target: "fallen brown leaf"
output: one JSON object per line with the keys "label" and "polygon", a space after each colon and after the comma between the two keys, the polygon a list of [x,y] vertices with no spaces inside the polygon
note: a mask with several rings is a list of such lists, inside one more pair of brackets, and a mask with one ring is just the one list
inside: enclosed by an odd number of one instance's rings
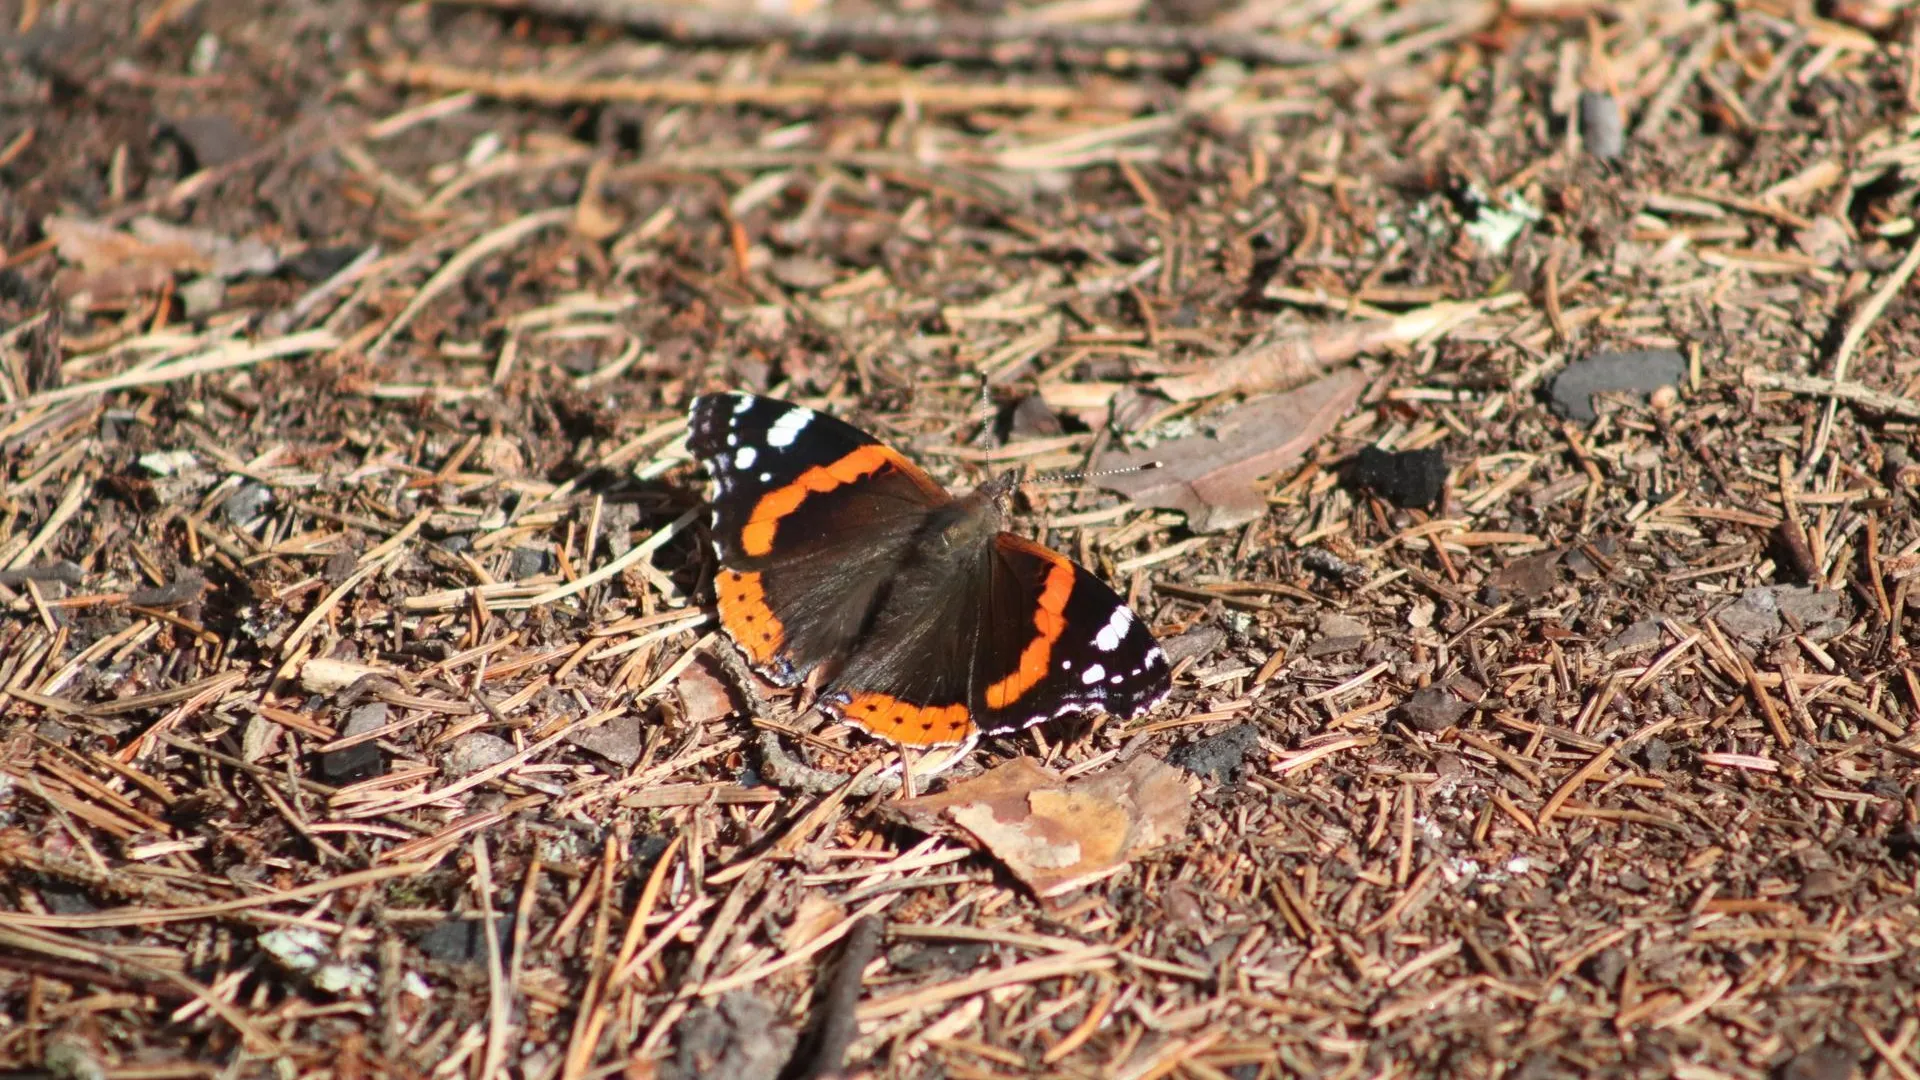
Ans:
{"label": "fallen brown leaf", "polygon": [[64,302],[82,298],[90,304],[112,305],[163,289],[177,275],[211,274],[222,279],[272,271],[279,263],[277,252],[258,240],[234,241],[210,231],[177,226],[151,218],[137,218],[124,230],[79,218],[51,216],[43,224],[65,267],[55,278],[54,291]]}
{"label": "fallen brown leaf", "polygon": [[697,661],[688,667],[675,682],[675,690],[684,711],[683,722],[692,725],[699,725],[733,714],[738,708],[729,685],[703,661]]}
{"label": "fallen brown leaf", "polygon": [[893,809],[914,827],[930,832],[960,832],[1001,861],[1041,898],[1054,897],[1097,881],[1126,865],[1133,858],[1185,832],[1196,784],[1182,771],[1145,754],[1121,768],[1090,778],[1068,781],[1028,758],[1016,758],[978,777],[957,784],[942,793],[893,804]]}
{"label": "fallen brown leaf", "polygon": [[62,261],[87,271],[103,271],[137,265],[153,267],[168,273],[182,270],[197,271],[206,269],[210,264],[206,256],[184,237],[172,236],[145,239],[113,227],[77,218],[54,216],[44,220],[44,230],[53,242]]}
{"label": "fallen brown leaf", "polygon": [[[1254,482],[1289,466],[1345,416],[1359,398],[1368,378],[1357,369],[1346,369],[1286,393],[1244,403],[1215,421],[1213,433],[1172,440],[1144,450],[1103,455],[1094,467],[1102,485],[1147,506],[1171,508],[1185,512],[1190,527],[1203,533],[1225,530],[1247,522],[1266,511],[1265,498]],[[1141,468],[1158,461],[1159,467]]]}

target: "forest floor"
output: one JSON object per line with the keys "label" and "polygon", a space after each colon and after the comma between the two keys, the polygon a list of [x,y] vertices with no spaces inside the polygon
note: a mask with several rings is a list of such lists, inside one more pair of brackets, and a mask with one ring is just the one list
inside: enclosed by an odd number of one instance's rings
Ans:
{"label": "forest floor", "polygon": [[[1920,317],[1911,298],[1920,161],[1920,39],[1895,3],[1057,1],[1019,7],[930,0],[893,19],[855,0],[725,12],[611,0],[274,3],[0,0],[0,1017],[0,1068],[69,1077],[801,1077],[1187,1077],[1593,1076],[1914,1080],[1920,1073],[1920,520]],[[1172,696],[1154,711],[993,738],[920,789],[963,793],[1025,757],[1082,813],[1039,826],[1095,869],[1061,890],[948,817],[838,778],[887,766],[893,750],[846,730],[753,715],[717,657],[701,471],[681,446],[691,398],[723,387],[768,392],[850,419],[962,490],[1008,464],[1047,474],[1141,448],[1203,445],[1213,462],[1152,499],[1124,476],[1029,484],[1013,527],[1073,556],[1124,594],[1175,660]]]}

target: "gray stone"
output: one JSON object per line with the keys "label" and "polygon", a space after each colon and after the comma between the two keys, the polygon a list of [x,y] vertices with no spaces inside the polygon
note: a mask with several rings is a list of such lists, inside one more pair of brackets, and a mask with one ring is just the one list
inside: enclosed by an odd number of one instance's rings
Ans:
{"label": "gray stone", "polygon": [[1581,91],[1579,98],[1582,138],[1588,152],[1599,161],[1611,161],[1624,151],[1625,143],[1622,113],[1618,100],[1605,91]]}
{"label": "gray stone", "polygon": [[[487,950],[483,920],[478,918],[453,918],[428,928],[414,942],[428,957],[444,963],[465,965],[482,963],[486,958]],[[500,952],[504,957],[511,949],[512,918],[504,913],[495,913],[495,926]]]}
{"label": "gray stone", "polygon": [[549,557],[547,553],[539,549],[527,547],[517,547],[511,553],[506,577],[510,580],[520,580],[537,576],[548,571]]}
{"label": "gray stone", "polygon": [[[385,756],[374,740],[368,741],[322,754],[319,763],[319,773],[324,783],[343,785],[377,776],[384,772]],[[350,710],[339,737],[361,735],[378,729],[388,724],[388,705],[383,702],[372,702]]]}
{"label": "gray stone", "polygon": [[365,734],[382,728],[389,722],[389,705],[381,700],[356,707],[349,712],[346,723],[341,732],[341,738]]}
{"label": "gray stone", "polygon": [[1235,726],[1219,733],[1175,749],[1166,756],[1169,762],[1215,783],[1229,783],[1243,770],[1246,756],[1258,746],[1259,730],[1257,725],[1249,723]]}
{"label": "gray stone", "polygon": [[1176,664],[1189,657],[1200,659],[1207,657],[1226,644],[1228,636],[1225,630],[1215,625],[1201,625],[1161,642],[1169,664]]}
{"label": "gray stone", "polygon": [[1585,966],[1586,973],[1599,985],[1611,990],[1617,986],[1628,964],[1628,957],[1623,950],[1616,948],[1606,948],[1589,960]]}
{"label": "gray stone", "polygon": [[638,761],[643,751],[643,743],[638,716],[622,715],[595,726],[574,731],[565,737],[567,741],[623,767],[630,767]]}
{"label": "gray stone", "polygon": [[1759,644],[1794,630],[1794,624],[1814,641],[1830,638],[1844,628],[1841,596],[1835,592],[1802,586],[1776,585],[1747,589],[1736,602],[1715,613],[1715,619],[1724,630],[1750,643]]}
{"label": "gray stone", "polygon": [[497,736],[480,732],[473,732],[461,737],[448,752],[444,764],[445,771],[454,777],[464,776],[488,768],[512,757],[516,752],[513,744]]}
{"label": "gray stone", "polygon": [[274,497],[271,489],[258,483],[247,482],[225,499],[222,505],[222,512],[229,523],[237,527],[244,526],[260,515],[272,502]]}
{"label": "gray stone", "polygon": [[1370,629],[1367,623],[1360,619],[1336,612],[1327,612],[1321,616],[1318,622],[1318,630],[1324,636],[1330,638],[1364,638],[1370,636]]}
{"label": "gray stone", "polygon": [[1410,726],[1423,732],[1438,732],[1457,725],[1469,708],[1468,704],[1443,687],[1429,686],[1415,691],[1400,707],[1400,718]]}
{"label": "gray stone", "polygon": [[661,1080],[692,1080],[705,1077],[725,1077],[729,1080],[776,1080],[792,1056],[798,1037],[769,1004],[744,990],[723,995],[715,1005],[694,1009],[673,1029],[673,1056],[658,1064]]}
{"label": "gray stone", "polygon": [[1659,617],[1649,617],[1634,622],[1606,642],[1603,649],[1609,654],[1632,653],[1656,648],[1661,642],[1661,626]]}
{"label": "gray stone", "polygon": [[163,132],[173,137],[190,157],[188,172],[213,167],[237,160],[252,151],[256,144],[230,117],[216,113],[202,113],[178,117],[165,123]]}
{"label": "gray stone", "polygon": [[1776,586],[1776,604],[1783,617],[1798,623],[1804,627],[1810,627],[1842,616],[1842,599],[1839,593],[1828,590],[1819,590],[1808,587]]}
{"label": "gray stone", "polygon": [[1658,772],[1666,770],[1671,760],[1673,750],[1668,743],[1657,737],[1650,737],[1643,742],[1639,749],[1639,758],[1650,771]]}
{"label": "gray stone", "polygon": [[1851,1080],[1859,1075],[1858,1054],[1837,1044],[1822,1042],[1800,1052],[1782,1064],[1775,1074],[1781,1080]]}
{"label": "gray stone", "polygon": [[1582,421],[1597,419],[1591,399],[1595,393],[1626,393],[1647,394],[1664,386],[1676,385],[1687,375],[1688,361],[1682,354],[1672,349],[1628,352],[1599,352],[1568,366],[1553,381],[1550,392],[1550,404],[1559,415]]}
{"label": "gray stone", "polygon": [[1846,883],[1838,874],[1831,870],[1817,869],[1809,872],[1803,879],[1795,894],[1796,899],[1804,900],[1819,899],[1837,895],[1845,891]]}
{"label": "gray stone", "polygon": [[180,300],[185,317],[189,319],[203,318],[219,311],[224,305],[226,298],[226,284],[220,277],[210,274],[192,280],[176,289],[176,297]]}

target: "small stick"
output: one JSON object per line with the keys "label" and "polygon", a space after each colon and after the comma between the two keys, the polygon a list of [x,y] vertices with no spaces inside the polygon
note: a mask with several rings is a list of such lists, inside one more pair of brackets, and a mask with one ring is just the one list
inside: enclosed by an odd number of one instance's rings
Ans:
{"label": "small stick", "polygon": [[1051,59],[1073,62],[1083,55],[1102,65],[1151,66],[1143,55],[1115,56],[1116,52],[1174,54],[1176,66],[1206,54],[1277,66],[1323,65],[1334,57],[1323,49],[1271,36],[1175,26],[1057,23],[1017,18],[957,18],[933,15],[793,16],[726,8],[627,0],[460,0],[477,6],[532,12],[556,18],[605,21],[680,42],[750,45],[782,40],[802,50],[880,52],[892,58],[907,56],[1001,60],[1001,51],[1014,47],[1025,58],[1047,49],[1064,54]]}
{"label": "small stick", "polygon": [[817,1044],[811,1065],[800,1075],[807,1080],[829,1080],[847,1075],[845,1064],[846,1053],[858,1033],[856,1010],[861,996],[864,970],[876,954],[884,925],[883,917],[869,914],[859,919],[850,931],[842,951],[840,963],[823,1001]]}
{"label": "small stick", "polygon": [[1867,331],[1879,317],[1894,296],[1902,290],[1920,267],[1920,242],[1915,242],[1895,269],[1855,315],[1848,325],[1834,360],[1831,378],[1832,389],[1812,448],[1805,458],[1800,471],[1803,482],[1825,454],[1838,407],[1841,387],[1845,382],[1852,356],[1863,341]]}
{"label": "small stick", "polygon": [[1773,373],[1750,368],[1742,375],[1746,386],[1762,389],[1774,389],[1802,395],[1826,395],[1837,401],[1843,400],[1871,411],[1904,419],[1920,419],[1920,401],[1875,389],[1858,382],[1848,381],[1836,382],[1829,378],[1785,373]]}

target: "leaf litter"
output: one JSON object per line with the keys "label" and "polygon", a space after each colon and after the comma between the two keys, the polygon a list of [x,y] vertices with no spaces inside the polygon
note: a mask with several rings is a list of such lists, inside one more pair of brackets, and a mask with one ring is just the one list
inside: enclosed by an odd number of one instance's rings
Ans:
{"label": "leaf litter", "polygon": [[[903,10],[904,21],[828,7],[695,18],[662,5],[546,0],[399,7],[79,3],[9,11],[0,160],[0,975],[6,1068],[138,1077],[291,1074],[576,1077],[724,1068],[917,1075],[1910,1075],[1920,1064],[1915,987],[1915,513],[1913,51],[1894,4],[1218,6]],[[740,702],[710,672],[695,485],[673,444],[692,393],[729,386],[781,392],[863,421],[960,488],[999,464],[1082,470],[1122,438],[1200,436],[1208,420],[1351,369],[1362,359],[1368,390],[1316,440],[1229,487],[1252,515],[1221,531],[1085,488],[1036,482],[1022,526],[1107,576],[1182,657],[1173,700],[1153,716],[1003,739],[920,786],[939,798],[1012,760],[1046,761],[1042,803],[1156,757],[1207,772],[1174,838],[1048,900],[950,815],[926,832],[888,817],[890,750]],[[1650,394],[1588,394],[1592,419],[1551,415],[1558,375],[1586,355],[1656,351],[1688,357],[1686,377]],[[1041,861],[1125,847],[1115,829],[1043,824],[1028,797],[961,815]],[[1342,473],[1364,451],[1442,454],[1448,479],[1432,505]],[[995,404],[1035,397],[1059,423],[1037,438],[971,443],[984,375]],[[461,746],[492,762],[455,776]]]}
{"label": "leaf litter", "polygon": [[1120,768],[1070,781],[1024,757],[1015,758],[978,776],[952,784],[942,793],[895,802],[888,809],[922,831],[959,832],[991,853],[1042,899],[1051,899],[1084,888],[1127,867],[1135,858],[1185,834],[1192,794],[1182,773],[1150,756],[1140,756]]}

